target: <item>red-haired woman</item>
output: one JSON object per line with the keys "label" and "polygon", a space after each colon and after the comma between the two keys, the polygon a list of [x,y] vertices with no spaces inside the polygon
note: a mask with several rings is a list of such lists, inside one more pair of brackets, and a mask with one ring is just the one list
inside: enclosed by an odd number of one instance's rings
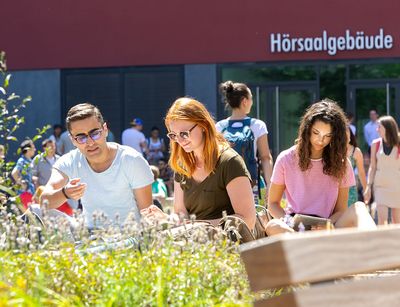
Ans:
{"label": "red-haired woman", "polygon": [[[218,224],[223,216],[223,212],[242,218],[250,229],[254,228],[256,217],[254,201],[252,192],[250,175],[247,170],[243,160],[229,145],[215,127],[215,122],[203,104],[191,98],[179,98],[173,103],[166,116],[165,122],[171,142],[171,154],[169,162],[171,167],[175,172],[174,191],[174,209],[175,213],[183,215],[187,218],[191,215],[195,215],[197,219],[210,221],[214,225]],[[144,215],[158,209],[153,206],[143,211]],[[152,212],[161,215],[162,212]]]}

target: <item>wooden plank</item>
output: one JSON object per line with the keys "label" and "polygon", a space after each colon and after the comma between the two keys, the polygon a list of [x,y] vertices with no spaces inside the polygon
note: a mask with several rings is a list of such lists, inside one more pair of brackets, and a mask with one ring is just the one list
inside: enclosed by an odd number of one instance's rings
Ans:
{"label": "wooden plank", "polygon": [[303,233],[289,234],[266,238],[244,244],[240,247],[242,259],[244,262],[252,290],[257,291],[270,288],[276,288],[298,283],[324,281],[354,274],[364,273],[400,267],[400,226],[388,226],[364,232],[354,229],[342,229],[329,232],[325,231],[318,231]]}
{"label": "wooden plank", "polygon": [[327,307],[369,307],[400,306],[400,293],[399,289],[400,279],[400,275],[389,277],[381,277],[355,281],[346,281],[335,283],[324,283],[320,285],[314,285],[310,288],[301,290],[269,299],[257,301],[254,305],[257,307],[261,306],[270,307],[285,307],[289,306],[306,307],[322,306]]}

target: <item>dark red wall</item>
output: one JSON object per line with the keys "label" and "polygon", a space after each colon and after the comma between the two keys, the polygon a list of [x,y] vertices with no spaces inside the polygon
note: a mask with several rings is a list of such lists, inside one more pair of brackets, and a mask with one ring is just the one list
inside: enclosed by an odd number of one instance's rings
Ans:
{"label": "dark red wall", "polygon": [[[1,6],[0,49],[7,51],[9,69],[27,69],[145,65],[199,63],[241,62],[316,59],[328,59],[400,57],[400,27],[398,21],[400,6],[400,0],[370,0],[360,1],[338,0],[331,1],[291,0],[268,1],[264,0],[204,0],[200,1],[176,0],[112,0],[42,0],[38,1],[26,0],[5,1]],[[333,57],[324,53],[271,54],[269,50],[269,36],[271,32],[287,32],[293,35],[312,36],[319,35],[324,28],[332,34],[341,35],[346,28],[353,31],[362,30],[373,34],[383,27],[386,32],[394,36],[394,46],[391,50],[357,51],[342,52]]]}

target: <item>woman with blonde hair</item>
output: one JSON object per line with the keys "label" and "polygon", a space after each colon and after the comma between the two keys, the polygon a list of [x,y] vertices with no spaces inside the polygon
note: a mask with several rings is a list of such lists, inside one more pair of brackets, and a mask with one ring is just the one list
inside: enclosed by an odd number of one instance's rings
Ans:
{"label": "woman with blonde hair", "polygon": [[[203,104],[191,98],[179,98],[173,104],[166,115],[165,122],[171,142],[171,153],[169,162],[171,167],[175,172],[174,185],[174,212],[187,218],[191,215],[195,215],[196,219],[209,221],[213,225],[219,224],[224,212],[229,215],[239,216],[251,230],[255,227],[256,215],[252,191],[250,175],[243,160],[229,145],[215,127],[215,122]],[[142,210],[142,214],[155,214],[159,216],[164,215],[153,206],[148,209]]]}
{"label": "woman with blonde hair", "polygon": [[373,185],[375,201],[377,205],[378,219],[378,224],[383,224],[387,222],[388,216],[388,208],[392,208],[392,223],[400,223],[400,191],[399,187],[400,177],[400,142],[398,125],[393,117],[389,116],[383,116],[378,119],[378,131],[380,138],[376,139],[372,142],[371,149],[370,166],[368,172],[367,188],[364,193],[364,201],[369,203],[371,196],[371,188]]}

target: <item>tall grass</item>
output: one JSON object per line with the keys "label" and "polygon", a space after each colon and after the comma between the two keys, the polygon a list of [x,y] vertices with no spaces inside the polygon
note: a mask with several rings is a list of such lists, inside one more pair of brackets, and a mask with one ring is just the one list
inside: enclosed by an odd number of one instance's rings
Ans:
{"label": "tall grass", "polygon": [[10,244],[0,252],[0,305],[37,306],[85,306],[89,305],[106,306],[225,306],[250,304],[252,300],[245,272],[240,260],[237,245],[225,240],[223,236],[217,234],[214,240],[209,239],[205,230],[200,227],[187,236],[173,237],[170,232],[149,227],[140,229],[141,243],[140,249],[136,246],[98,253],[78,254],[74,243],[36,243],[30,242],[30,248],[18,249],[18,243]]}

